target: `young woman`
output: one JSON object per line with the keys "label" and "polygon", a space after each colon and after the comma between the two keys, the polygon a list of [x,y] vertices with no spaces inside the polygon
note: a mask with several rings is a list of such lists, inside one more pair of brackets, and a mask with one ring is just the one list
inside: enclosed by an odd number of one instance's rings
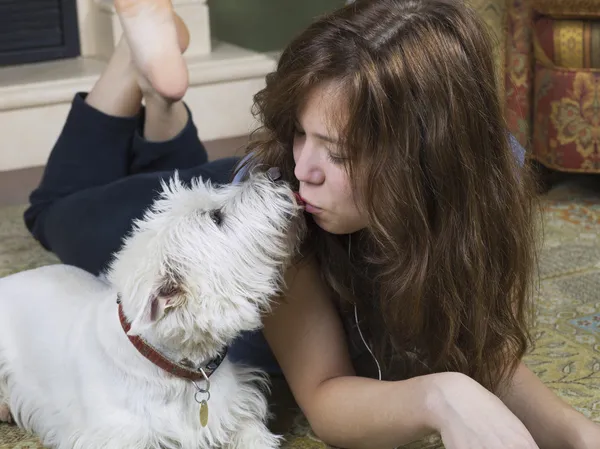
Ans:
{"label": "young woman", "polygon": [[[335,446],[351,448],[395,447],[439,431],[447,448],[598,448],[600,428],[557,398],[521,361],[527,347],[535,242],[535,210],[529,174],[523,163],[522,149],[507,135],[499,98],[491,42],[476,14],[458,0],[360,0],[318,20],[289,45],[254,104],[264,129],[242,165],[234,158],[209,162],[185,104],[156,90],[132,43],[133,59],[126,41],[120,45],[103,75],[88,95],[78,94],[24,219],[35,237],[64,261],[97,273],[104,268],[126,232],[155,196],[161,181],[178,169],[184,181],[199,176],[217,183],[229,182],[238,168],[236,182],[250,168],[277,166],[305,199],[310,231],[301,259],[287,274],[287,287],[273,313],[264,319],[264,334],[243,335],[230,350],[233,358],[283,372],[298,402],[318,436]],[[176,19],[180,50],[188,43],[184,25]],[[367,363],[383,371],[362,371],[365,354]]]}

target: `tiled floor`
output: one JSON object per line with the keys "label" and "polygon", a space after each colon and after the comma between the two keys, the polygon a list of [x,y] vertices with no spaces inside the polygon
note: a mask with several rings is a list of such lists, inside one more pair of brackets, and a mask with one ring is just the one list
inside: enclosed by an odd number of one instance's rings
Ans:
{"label": "tiled floor", "polygon": [[[29,194],[38,184],[41,178],[43,171],[43,167],[35,167],[19,170],[0,172],[0,207],[27,203]],[[240,137],[204,142],[211,160],[234,155],[244,155],[244,147],[248,140],[248,136],[242,136]]]}

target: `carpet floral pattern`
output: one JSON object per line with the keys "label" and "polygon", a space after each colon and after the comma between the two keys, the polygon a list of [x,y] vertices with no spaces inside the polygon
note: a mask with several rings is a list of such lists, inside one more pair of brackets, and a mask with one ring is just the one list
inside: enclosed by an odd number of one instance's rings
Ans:
{"label": "carpet floral pattern", "polygon": [[[535,345],[526,358],[526,363],[549,387],[583,414],[600,423],[600,294],[600,179],[580,177],[554,188],[544,199],[543,246],[539,263],[539,282],[537,287],[536,320],[534,331]],[[42,249],[27,233],[22,224],[22,207],[0,209],[0,277],[38,266],[57,263],[56,258]],[[299,412],[287,433],[284,449],[327,449],[326,445],[316,438]],[[37,439],[25,434],[13,426],[0,425],[0,449],[42,449]],[[407,446],[411,449],[426,449],[443,448],[436,435]]]}

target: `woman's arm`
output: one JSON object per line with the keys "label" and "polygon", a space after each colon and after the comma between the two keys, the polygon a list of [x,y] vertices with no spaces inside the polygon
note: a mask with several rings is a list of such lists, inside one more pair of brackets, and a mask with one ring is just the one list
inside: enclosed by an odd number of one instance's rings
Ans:
{"label": "woman's arm", "polygon": [[273,314],[265,319],[264,333],[284,373],[297,402],[305,414],[316,434],[325,441],[340,447],[359,448],[391,447],[400,443],[412,441],[434,431],[429,421],[428,396],[430,378],[420,378],[407,381],[400,386],[395,383],[356,377],[349,356],[342,325],[334,305],[324,296],[324,290],[313,264],[307,264],[297,269],[291,269],[286,278],[289,288],[288,294],[276,308]]}
{"label": "woman's arm", "polygon": [[539,446],[545,449],[567,449],[600,448],[600,426],[595,424],[564,402],[557,396],[532,372],[527,368],[525,364],[521,363],[501,397],[504,402],[526,426],[532,434]]}
{"label": "woman's arm", "polygon": [[329,444],[354,449],[390,448],[408,443],[436,431],[440,432],[447,449],[474,447],[481,449],[504,449],[508,447],[528,449],[537,447],[523,425],[500,400],[468,377],[455,373],[434,374],[396,382],[388,382],[356,377],[351,364],[340,319],[327,295],[314,264],[307,264],[292,270],[286,276],[288,287],[286,297],[264,321],[264,333],[284,373],[297,402],[305,414],[316,434]]}

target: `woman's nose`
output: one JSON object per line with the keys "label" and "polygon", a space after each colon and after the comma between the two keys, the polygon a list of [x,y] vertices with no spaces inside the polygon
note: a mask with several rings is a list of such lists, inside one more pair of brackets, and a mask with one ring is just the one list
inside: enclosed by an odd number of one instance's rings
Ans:
{"label": "woman's nose", "polygon": [[324,172],[321,166],[321,161],[318,152],[313,150],[305,145],[301,148],[295,151],[296,155],[294,174],[298,181],[310,184],[321,184],[324,182],[325,178]]}

